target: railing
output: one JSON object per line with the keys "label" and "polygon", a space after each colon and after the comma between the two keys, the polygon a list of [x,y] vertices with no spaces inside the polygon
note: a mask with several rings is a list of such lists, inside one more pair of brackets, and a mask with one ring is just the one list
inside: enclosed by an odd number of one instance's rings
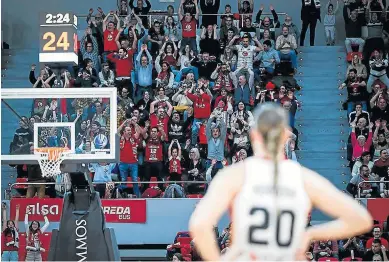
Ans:
{"label": "railing", "polygon": [[375,199],[373,198],[362,198],[361,195],[361,190],[360,186],[365,183],[375,184],[379,184],[384,183],[389,184],[389,181],[364,181],[359,183],[358,184],[358,199]]}
{"label": "railing", "polygon": [[[209,184],[209,182],[205,181],[140,181],[136,182],[130,181],[126,181],[122,182],[92,182],[92,185],[104,184],[111,183],[115,185],[126,184],[179,184]],[[45,182],[18,182],[10,184],[9,183],[9,187],[5,191],[4,199],[9,199],[9,195],[8,197],[7,194],[11,195],[12,189],[21,189],[19,188],[15,188],[15,186],[19,186],[38,185],[46,185],[46,189],[48,185],[64,185],[65,187],[65,192],[67,192],[66,188],[67,186],[71,186],[71,183],[65,183]]]}
{"label": "railing", "polygon": [[[148,18],[149,25],[152,25],[153,21],[153,17],[160,16],[166,16],[168,12],[160,10],[155,10],[154,13],[151,10],[151,14],[144,15],[140,14],[137,16],[141,18],[145,17],[149,17]],[[236,14],[234,13],[228,14],[223,13],[219,13],[217,14],[199,14],[199,17],[204,16],[221,16],[230,15],[234,15]],[[249,13],[245,14],[235,13],[240,16],[256,16],[256,13]],[[89,16],[90,15],[80,14],[79,15],[75,15],[79,18],[85,18]],[[275,13],[279,16],[285,16],[288,14],[284,12]],[[270,16],[273,14],[271,13],[267,13],[265,12],[260,15],[262,16]],[[126,17],[129,15],[118,15],[118,17]],[[172,16],[178,16],[178,13],[173,13]],[[91,17],[95,17],[93,14]],[[106,14],[104,15],[110,15],[108,14],[110,13]]]}

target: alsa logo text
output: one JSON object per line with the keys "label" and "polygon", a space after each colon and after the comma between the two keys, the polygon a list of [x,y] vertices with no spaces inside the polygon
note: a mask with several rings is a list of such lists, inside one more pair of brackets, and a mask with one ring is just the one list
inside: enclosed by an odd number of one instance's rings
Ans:
{"label": "alsa logo text", "polygon": [[30,209],[30,214],[37,215],[42,215],[45,213],[47,213],[51,215],[58,215],[59,213],[59,206],[57,205],[42,205],[38,203],[34,205],[28,205]]}
{"label": "alsa logo text", "polygon": [[121,219],[125,219],[129,220],[130,218],[130,207],[123,207],[109,206],[105,206],[104,205],[103,210],[104,215],[118,215],[118,218]]}

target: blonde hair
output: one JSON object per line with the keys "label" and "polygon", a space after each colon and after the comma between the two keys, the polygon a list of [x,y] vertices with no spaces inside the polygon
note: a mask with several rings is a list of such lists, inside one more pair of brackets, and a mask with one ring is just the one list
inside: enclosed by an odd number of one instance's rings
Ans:
{"label": "blonde hair", "polygon": [[287,115],[286,110],[281,107],[277,104],[273,103],[265,103],[256,109],[254,118],[256,122],[254,126],[255,130],[262,136],[263,140],[263,146],[270,156],[272,161],[274,162],[274,190],[277,195],[278,173],[278,159],[281,151],[282,144],[282,140],[285,128],[289,127],[288,126],[288,119]]}

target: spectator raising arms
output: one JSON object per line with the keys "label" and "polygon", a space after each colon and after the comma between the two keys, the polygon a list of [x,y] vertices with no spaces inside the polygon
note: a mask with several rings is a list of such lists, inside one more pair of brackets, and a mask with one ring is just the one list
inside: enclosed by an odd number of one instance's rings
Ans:
{"label": "spectator raising arms", "polygon": [[26,248],[27,250],[26,261],[42,261],[42,257],[41,253],[47,251],[42,247],[41,236],[47,229],[49,225],[49,221],[47,217],[48,212],[46,209],[42,209],[41,212],[43,215],[45,223],[43,227],[40,227],[40,223],[34,219],[29,226],[28,223],[29,223],[28,216],[30,213],[30,208],[28,205],[26,209],[24,224],[25,222],[26,232],[27,244]]}
{"label": "spectator raising arms", "polygon": [[[199,10],[198,6],[197,1],[189,0],[181,0],[178,15],[179,15],[179,19],[181,23],[182,33],[181,48],[181,52],[183,51],[186,45],[189,45],[191,50],[193,50],[194,54],[197,55],[197,50],[196,33],[197,25],[199,17]],[[193,8],[188,6],[193,4],[195,9],[195,13],[193,13]]]}
{"label": "spectator raising arms", "polygon": [[19,227],[18,229],[19,217],[20,205],[16,205],[15,220],[7,220],[7,207],[5,203],[2,203],[1,207],[2,223],[2,255],[1,257],[2,261],[12,262],[13,261],[19,261],[18,257],[19,243]]}

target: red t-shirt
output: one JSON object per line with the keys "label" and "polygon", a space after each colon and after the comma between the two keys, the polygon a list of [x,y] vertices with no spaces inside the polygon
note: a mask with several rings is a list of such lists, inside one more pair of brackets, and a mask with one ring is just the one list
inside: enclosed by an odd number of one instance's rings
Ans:
{"label": "red t-shirt", "polygon": [[116,69],[116,77],[131,77],[131,72],[133,69],[133,55],[135,51],[134,49],[131,49],[127,51],[127,56],[124,58],[120,58],[112,53],[107,56],[107,60],[108,59],[114,63],[115,63]]}
{"label": "red t-shirt", "polygon": [[139,143],[139,139],[137,139],[133,136],[131,136],[129,140],[127,140],[123,137],[120,141],[120,162],[130,164],[134,164],[138,162],[137,155],[137,151]]}
{"label": "red t-shirt", "polygon": [[145,151],[145,162],[159,162],[163,160],[163,145],[160,139],[161,138],[159,138],[155,140],[149,139],[147,142]]}
{"label": "red t-shirt", "polygon": [[104,50],[105,52],[112,51],[117,51],[118,49],[118,48],[116,44],[115,39],[118,33],[119,33],[117,29],[112,30],[114,31],[109,31],[108,29],[104,31]]}
{"label": "red t-shirt", "polygon": [[199,130],[199,143],[204,145],[208,143],[206,135],[206,126],[205,124],[201,124]]}
{"label": "red t-shirt", "polygon": [[[8,246],[5,244],[8,243],[12,241],[15,241],[14,236],[11,234],[4,235],[6,234],[3,231],[2,236],[2,251],[18,251],[18,247],[15,247],[13,244]],[[17,230],[16,227],[15,230]]]}
{"label": "red t-shirt", "polygon": [[181,162],[179,161],[181,161],[180,157],[175,158],[171,157],[169,160],[169,172],[172,173],[182,174],[181,167]]}
{"label": "red t-shirt", "polygon": [[211,98],[208,94],[204,93],[200,96],[189,93],[187,93],[187,97],[192,101],[193,101],[194,113],[194,118],[199,119],[209,118],[211,113]]}
{"label": "red t-shirt", "polygon": [[[380,240],[381,240],[381,244],[384,246],[385,246],[386,249],[389,250],[389,244],[387,240],[381,237]],[[368,249],[371,249],[374,238],[371,238],[366,242],[366,246],[364,246]]]}
{"label": "red t-shirt", "polygon": [[162,124],[163,125],[163,129],[166,135],[168,135],[168,128],[169,116],[166,115],[163,119],[159,119],[155,113],[154,113],[150,115],[150,126],[151,128],[158,127],[158,124]]}
{"label": "red t-shirt", "polygon": [[182,37],[185,38],[195,38],[196,36],[196,32],[197,20],[193,18],[192,18],[190,22],[186,22],[185,19],[183,19],[181,20],[182,26]]}

